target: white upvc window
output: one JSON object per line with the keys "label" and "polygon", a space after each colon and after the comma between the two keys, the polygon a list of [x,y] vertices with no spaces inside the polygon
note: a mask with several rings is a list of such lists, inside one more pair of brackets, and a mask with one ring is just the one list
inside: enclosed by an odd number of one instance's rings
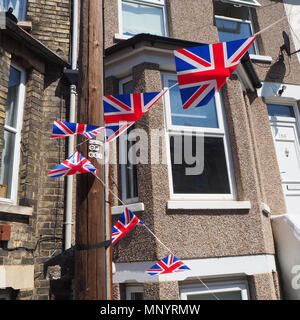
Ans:
{"label": "white upvc window", "polygon": [[[130,150],[133,150],[135,143],[135,135],[134,133],[135,125],[133,125],[119,137],[119,150],[121,178],[121,186],[122,200],[127,204],[134,203],[138,202],[138,194],[137,171],[137,164],[132,164],[129,160],[128,154]],[[120,94],[128,94],[133,93],[133,82],[132,77],[128,77],[123,79],[119,82],[119,90]]]}
{"label": "white upvc window", "polygon": [[[222,1],[215,0],[214,3],[215,23],[218,30],[219,40],[220,42],[224,42],[236,40],[250,37],[255,34],[250,8],[248,7],[248,3],[241,1],[238,2],[243,2],[244,6],[238,6],[232,3],[239,1],[232,1],[229,3],[225,3]],[[249,54],[259,54],[258,47],[255,40],[252,46],[248,50]]]}
{"label": "white upvc window", "polygon": [[143,286],[132,286],[128,285],[127,287],[126,285],[126,300],[144,300],[144,290]]}
{"label": "white upvc window", "polygon": [[9,8],[13,8],[13,13],[17,18],[19,20],[26,20],[27,6],[27,0],[0,0],[0,11],[8,11]]}
{"label": "white upvc window", "polygon": [[0,201],[9,202],[15,204],[17,200],[18,182],[19,169],[20,159],[21,135],[23,115],[25,92],[25,72],[14,64],[11,64],[6,107],[6,113],[4,129],[3,144],[1,159],[0,182]]}
{"label": "white upvc window", "polygon": [[230,3],[236,5],[250,6],[257,7],[261,7],[261,3],[260,5],[259,1],[255,0],[220,0],[223,2]]}
{"label": "white upvc window", "polygon": [[168,34],[166,9],[165,0],[119,0],[119,33],[123,36],[128,38],[141,33],[149,33],[154,35],[167,36]]}
{"label": "white upvc window", "polygon": [[[216,93],[215,98],[208,104],[202,107],[183,110],[180,94],[178,86],[175,86],[164,95],[164,100],[166,119],[166,139],[168,166],[169,175],[170,195],[171,199],[176,200],[236,200],[236,195],[234,177],[227,130],[224,119],[225,115],[220,94]],[[168,74],[163,74],[163,83],[165,88],[170,87],[177,83],[177,79],[176,75]],[[199,163],[192,163],[186,160],[187,154],[191,149],[193,154]],[[201,160],[203,164],[203,170],[198,173],[190,173],[187,171],[197,165],[201,166]],[[196,150],[201,149],[201,138],[202,140],[202,147],[201,154]],[[178,149],[181,156],[180,160],[175,154],[178,155]]]}
{"label": "white upvc window", "polygon": [[181,300],[215,300],[217,296],[217,298],[221,300],[250,300],[248,286],[246,281],[226,281],[228,282],[212,283],[208,284],[209,290],[205,286],[197,284],[185,285],[180,286],[180,296]]}

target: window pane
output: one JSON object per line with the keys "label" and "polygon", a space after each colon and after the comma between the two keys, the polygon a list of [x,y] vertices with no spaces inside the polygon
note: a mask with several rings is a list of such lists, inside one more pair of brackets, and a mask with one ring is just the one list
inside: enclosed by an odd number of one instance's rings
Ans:
{"label": "window pane", "polygon": [[[137,192],[138,188],[137,183],[137,165],[131,164],[127,157],[128,164],[127,162],[126,169],[126,195],[127,199],[130,199],[135,198],[138,196]],[[127,145],[128,153],[130,149],[135,151],[135,141],[127,141]],[[133,129],[134,131],[135,126],[133,125],[127,130],[128,136]]]}
{"label": "window pane", "polygon": [[[170,136],[170,147],[172,168],[173,188],[174,193],[179,194],[230,194],[230,189],[224,147],[223,138],[204,137],[204,169],[201,175],[186,175],[186,168],[191,168],[195,166],[186,164],[184,160],[184,138],[182,141],[178,141],[178,139],[174,139],[174,136]],[[174,164],[174,151],[179,152],[175,150],[181,150],[183,162],[182,164]],[[196,137],[194,136],[192,140],[193,152],[196,150]]]}
{"label": "window pane", "polygon": [[244,6],[233,6],[235,5],[225,3],[218,0],[217,1],[215,0],[214,3],[214,15],[216,15],[245,20],[250,20],[250,13],[249,8],[248,8]]}
{"label": "window pane", "polygon": [[295,118],[295,116],[294,111],[292,106],[286,106],[270,104],[267,104],[268,112],[269,116],[274,116],[287,117],[291,117]]}
{"label": "window pane", "polygon": [[[241,291],[234,291],[232,292],[218,292],[214,294],[221,300],[242,300]],[[187,300],[213,300],[217,299],[212,295],[213,294],[207,293],[199,294],[188,294],[187,296]]]}
{"label": "window pane", "polygon": [[157,35],[165,35],[164,27],[163,8],[159,7],[144,5],[123,1],[122,6],[123,32],[123,34],[128,35],[135,35],[141,33],[149,33]]}
{"label": "window pane", "polygon": [[[175,85],[170,91],[171,114],[172,124],[175,125],[187,126],[204,127],[217,128],[219,127],[217,117],[215,101],[213,98],[207,105],[197,108],[191,108],[184,110],[182,106],[182,102],[180,94],[179,87]],[[168,80],[168,87],[170,87],[177,82],[173,80]]]}
{"label": "window pane", "polygon": [[[218,29],[219,38],[220,42],[224,42],[236,40],[250,37],[252,34],[250,23],[244,22],[233,21],[219,18],[216,18],[216,25]],[[255,54],[255,48],[253,43],[252,45],[248,50],[249,54]]]}
{"label": "window pane", "polygon": [[143,300],[144,298],[143,292],[131,292],[131,300]]}
{"label": "window pane", "polygon": [[5,130],[4,133],[4,144],[2,154],[1,168],[0,179],[0,183],[2,184],[1,189],[0,188],[1,192],[0,198],[10,198],[11,196],[12,179],[14,156],[15,138],[15,134],[9,132]]}
{"label": "window pane", "polygon": [[6,115],[5,124],[11,127],[16,128],[17,123],[18,109],[18,95],[19,87],[20,83],[21,73],[14,68],[12,66],[10,69],[10,75],[8,87],[8,91],[6,109]]}
{"label": "window pane", "polygon": [[26,19],[27,1],[28,0],[0,0],[0,11],[7,11],[10,7],[14,9],[13,12],[14,15],[20,20],[24,20]]}

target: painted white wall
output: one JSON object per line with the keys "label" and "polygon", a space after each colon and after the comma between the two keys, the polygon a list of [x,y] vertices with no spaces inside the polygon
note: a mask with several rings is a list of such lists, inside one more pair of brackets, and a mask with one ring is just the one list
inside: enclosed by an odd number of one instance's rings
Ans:
{"label": "painted white wall", "polygon": [[125,263],[116,263],[116,272],[113,278],[113,283],[139,283],[152,282],[175,281],[194,280],[198,278],[204,279],[209,278],[225,277],[250,275],[276,272],[275,260],[273,255],[251,255],[247,256],[226,257],[218,258],[194,259],[187,259],[181,260],[192,270],[157,276],[151,276],[146,273],[146,270],[158,262],[156,261]]}
{"label": "painted white wall", "polygon": [[280,265],[283,288],[286,299],[293,300],[300,300],[300,229],[300,221],[293,220],[293,217],[286,215],[280,215],[282,216],[272,217],[272,224],[275,241],[277,250],[277,256],[279,260]]}
{"label": "painted white wall", "polygon": [[[292,38],[294,42],[296,50],[300,49],[300,0],[283,0],[285,9],[288,16],[288,20],[291,27],[291,29],[287,30]],[[298,59],[300,63],[300,53],[297,53]]]}

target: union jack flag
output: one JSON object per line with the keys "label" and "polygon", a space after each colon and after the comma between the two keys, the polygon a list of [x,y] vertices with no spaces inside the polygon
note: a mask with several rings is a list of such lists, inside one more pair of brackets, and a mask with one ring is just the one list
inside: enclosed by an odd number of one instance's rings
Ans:
{"label": "union jack flag", "polygon": [[214,96],[215,92],[220,90],[226,81],[226,78],[230,76],[237,66],[240,60],[255,40],[257,36],[250,37],[250,38],[195,47],[185,49],[181,49],[174,51],[178,82],[182,100],[183,108],[184,109],[206,105]]}
{"label": "union jack flag", "polygon": [[145,114],[166,92],[168,90],[164,90],[160,92],[144,93],[139,93],[116,95],[108,95],[104,96],[103,100],[104,104],[104,116],[106,131],[106,138],[108,143],[113,140],[126,130]]}
{"label": "union jack flag", "polygon": [[149,269],[146,272],[150,275],[155,275],[172,273],[189,270],[191,269],[188,267],[174,255],[170,253],[170,255],[161,260],[154,265]]}
{"label": "union jack flag", "polygon": [[94,137],[100,133],[101,131],[105,130],[105,127],[102,127],[85,124],[78,123],[74,123],[58,121],[54,121],[53,128],[53,133],[51,137],[50,138],[52,139],[65,137],[78,134],[84,135],[85,137],[89,139]]}
{"label": "union jack flag", "polygon": [[126,207],[124,211],[119,219],[112,229],[112,245],[113,245],[117,242],[129,232],[137,225],[144,225],[144,223],[136,217],[132,211]]}
{"label": "union jack flag", "polygon": [[97,170],[89,160],[82,156],[79,152],[76,152],[66,160],[53,169],[48,173],[48,176],[53,177],[58,177],[72,175],[74,174],[87,173],[97,174]]}

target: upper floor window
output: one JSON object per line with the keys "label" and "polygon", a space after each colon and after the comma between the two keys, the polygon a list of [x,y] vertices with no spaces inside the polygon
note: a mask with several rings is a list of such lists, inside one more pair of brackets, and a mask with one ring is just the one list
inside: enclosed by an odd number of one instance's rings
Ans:
{"label": "upper floor window", "polygon": [[19,171],[20,155],[20,145],[22,124],[25,89],[25,73],[20,69],[15,66],[11,66],[10,71],[6,108],[3,141],[3,147],[1,155],[0,186],[0,197],[2,201],[8,200],[15,203],[17,198],[18,175]]}
{"label": "upper floor window", "polygon": [[130,37],[142,33],[148,33],[156,35],[165,36],[167,35],[167,22],[166,15],[165,0],[119,0],[120,10],[120,34]]}
{"label": "upper floor window", "polygon": [[[238,4],[242,3],[246,5],[235,5],[215,0],[214,5],[215,23],[218,30],[219,38],[220,42],[224,42],[246,38],[250,37],[255,34],[254,27],[252,21],[251,13],[250,9],[247,5],[249,1],[229,1],[234,4],[235,2]],[[258,50],[256,40],[251,47],[247,50],[251,54],[258,54]]]}
{"label": "upper floor window", "polygon": [[[180,94],[178,86],[175,86],[166,93],[164,97],[166,116],[168,153],[170,189],[171,198],[175,199],[235,199],[234,181],[231,157],[229,149],[229,141],[226,131],[224,118],[225,118],[220,94],[216,93],[215,98],[210,101],[207,105],[202,107],[183,110]],[[177,82],[176,75],[164,74],[163,79],[165,88],[173,86]]]}
{"label": "upper floor window", "polygon": [[221,0],[224,2],[233,3],[231,4],[238,5],[244,5],[256,7],[260,7],[261,6],[257,0]]}
{"label": "upper floor window", "polygon": [[0,11],[8,11],[9,8],[13,8],[13,13],[17,18],[19,20],[26,20],[27,4],[27,0],[0,0]]}

